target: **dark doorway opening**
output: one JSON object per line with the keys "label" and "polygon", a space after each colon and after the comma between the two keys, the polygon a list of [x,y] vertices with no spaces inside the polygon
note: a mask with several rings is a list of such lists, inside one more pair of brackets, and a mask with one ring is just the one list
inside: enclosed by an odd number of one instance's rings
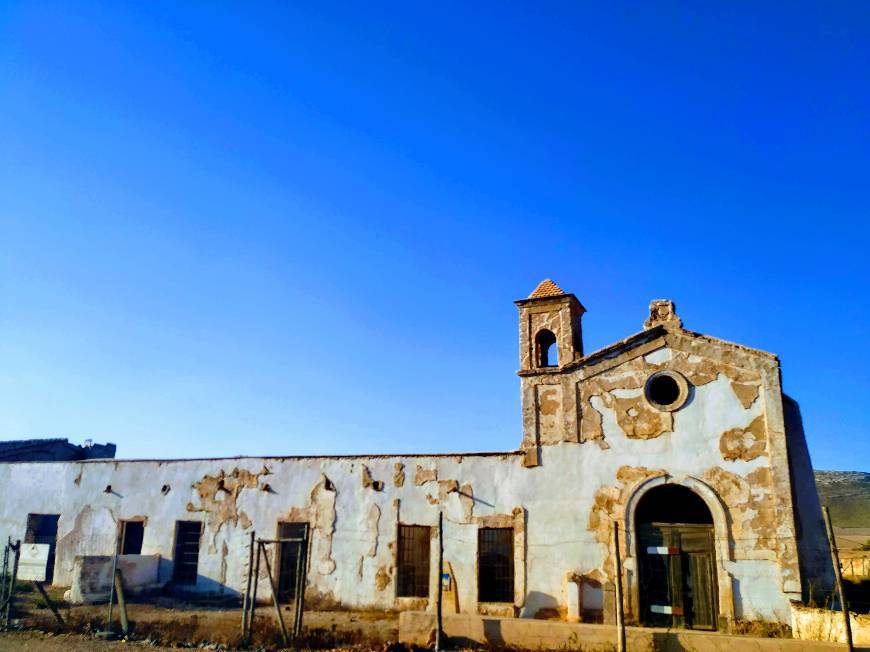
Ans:
{"label": "dark doorway opening", "polygon": [[711,630],[715,629],[717,613],[713,518],[704,501],[690,489],[677,485],[663,485],[649,491],[642,498],[636,512],[635,523],[638,544],[640,609],[642,623],[647,626],[668,627],[680,627]]}
{"label": "dark doorway opening", "polygon": [[121,554],[128,555],[137,555],[141,554],[142,547],[144,536],[144,521],[122,521],[122,533]]}
{"label": "dark doorway opening", "polygon": [[197,521],[177,521],[176,528],[176,537],[173,570],[173,581],[180,585],[196,585],[198,573],[198,561],[202,524]]}
{"label": "dark doorway opening", "polygon": [[300,573],[303,578],[307,561],[308,535],[308,523],[278,522],[278,539],[290,539],[294,541],[282,541],[278,547],[278,571],[277,584],[279,599],[286,602],[295,600]]}
{"label": "dark doorway opening", "polygon": [[46,572],[46,584],[53,584],[53,574],[55,566],[55,560],[59,515],[55,514],[28,514],[24,543],[49,544],[49,551]]}

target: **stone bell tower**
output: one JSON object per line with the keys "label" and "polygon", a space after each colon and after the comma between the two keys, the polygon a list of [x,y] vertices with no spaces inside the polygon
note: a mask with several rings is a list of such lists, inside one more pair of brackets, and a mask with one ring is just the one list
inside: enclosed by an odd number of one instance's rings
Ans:
{"label": "stone bell tower", "polygon": [[520,313],[520,372],[548,372],[580,359],[583,355],[581,319],[585,309],[573,294],[566,293],[550,279],[544,279],[526,299],[515,301]]}
{"label": "stone bell tower", "polygon": [[540,445],[577,440],[577,412],[573,389],[566,372],[583,356],[581,317],[586,310],[573,294],[566,293],[551,280],[546,278],[526,299],[516,301],[519,310],[520,366],[518,374],[521,378],[523,425],[524,434],[522,446],[527,452],[527,465],[534,465],[538,463]]}

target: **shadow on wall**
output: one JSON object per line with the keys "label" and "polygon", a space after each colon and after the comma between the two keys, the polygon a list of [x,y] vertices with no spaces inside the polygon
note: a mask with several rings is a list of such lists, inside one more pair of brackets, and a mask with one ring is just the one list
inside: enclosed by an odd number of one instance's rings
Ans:
{"label": "shadow on wall", "polygon": [[483,622],[484,628],[484,635],[487,643],[494,646],[504,646],[506,642],[502,632],[502,624],[500,620],[492,619],[488,619]]}
{"label": "shadow on wall", "polygon": [[[766,594],[764,583],[769,587],[776,587],[778,578],[775,574],[769,575],[760,573],[754,577],[741,580],[737,578],[732,578],[732,582],[735,619],[749,621],[766,621],[788,623],[790,618],[789,602],[777,602],[781,595],[773,589],[768,588]],[[742,589],[749,586],[746,592]]]}
{"label": "shadow on wall", "polygon": [[474,649],[479,647],[482,643],[497,648],[502,648],[506,646],[506,640],[502,628],[502,620],[497,618],[488,618],[482,617],[479,622],[479,627],[473,627],[477,632],[466,636],[462,635],[449,635],[449,644],[451,648],[462,649]]}
{"label": "shadow on wall", "polygon": [[194,581],[179,581],[174,578],[174,563],[172,559],[161,558],[158,573],[159,581],[163,588],[163,593],[170,595],[190,596],[203,595],[219,595],[229,598],[236,598],[241,599],[241,592],[229,586],[211,578],[197,574]]}
{"label": "shadow on wall", "polygon": [[171,580],[163,586],[163,594],[182,597],[188,599],[200,598],[205,599],[219,597],[223,599],[241,600],[242,596],[241,592],[215,580],[201,575],[198,575],[195,583],[178,583]]}
{"label": "shadow on wall", "polygon": [[558,617],[559,613],[559,602],[557,598],[549,594],[538,591],[528,591],[522,611],[523,617],[549,617],[554,616]]}
{"label": "shadow on wall", "polygon": [[783,394],[783,405],[790,473],[793,495],[798,543],[798,556],[803,592],[802,598],[805,604],[823,602],[824,598],[818,596],[829,596],[834,590],[833,564],[830,553],[814,474],[808,449],[799,404],[793,399]]}
{"label": "shadow on wall", "polygon": [[732,577],[732,591],[734,606],[734,618],[741,619],[745,618],[745,611],[743,599],[743,594],[741,588],[741,582],[737,577]]}
{"label": "shadow on wall", "polygon": [[190,596],[218,596],[222,599],[238,600],[241,596],[240,592],[208,577],[197,575],[180,582],[173,578],[173,562],[156,555],[119,555],[116,562],[112,555],[97,556],[79,556],[75,559],[71,586],[64,596],[67,601],[73,604],[91,604],[107,601],[112,583],[112,570],[116,568],[120,573],[126,597],[158,594]]}
{"label": "shadow on wall", "polygon": [[224,597],[241,599],[242,592],[204,575],[197,574],[195,581],[180,582],[174,579],[173,574],[174,565],[171,559],[161,559],[159,575],[164,594],[185,596],[208,595],[219,595]]}

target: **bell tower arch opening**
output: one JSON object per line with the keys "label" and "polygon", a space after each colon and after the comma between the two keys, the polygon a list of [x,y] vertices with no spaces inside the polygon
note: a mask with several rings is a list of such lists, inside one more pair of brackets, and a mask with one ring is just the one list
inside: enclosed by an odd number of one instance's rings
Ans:
{"label": "bell tower arch opening", "polygon": [[635,512],[635,527],[638,545],[640,615],[642,623],[649,626],[680,627],[711,630],[716,629],[717,613],[716,565],[714,541],[714,522],[712,513],[702,498],[688,487],[675,484],[664,484],[651,489],[642,496]]}
{"label": "bell tower arch opening", "polygon": [[527,298],[515,302],[519,310],[520,332],[520,374],[552,373],[553,369],[580,359],[583,355],[581,321],[585,309],[574,295],[565,292],[549,279],[545,279]]}
{"label": "bell tower arch opening", "polygon": [[547,329],[542,329],[536,336],[537,367],[558,367],[559,363],[559,353],[557,340],[555,334],[551,331]]}

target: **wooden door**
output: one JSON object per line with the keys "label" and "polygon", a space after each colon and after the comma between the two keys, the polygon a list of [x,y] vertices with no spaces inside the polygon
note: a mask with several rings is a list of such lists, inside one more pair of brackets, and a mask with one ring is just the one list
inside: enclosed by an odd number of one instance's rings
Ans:
{"label": "wooden door", "polygon": [[679,533],[680,539],[681,557],[683,561],[683,600],[687,623],[687,626],[696,629],[715,630],[717,609],[715,586],[712,527],[681,528]]}
{"label": "wooden door", "polygon": [[663,627],[682,627],[698,629],[715,629],[717,608],[716,601],[712,528],[704,525],[685,525],[654,523],[638,527],[638,544],[641,620],[645,625]]}

